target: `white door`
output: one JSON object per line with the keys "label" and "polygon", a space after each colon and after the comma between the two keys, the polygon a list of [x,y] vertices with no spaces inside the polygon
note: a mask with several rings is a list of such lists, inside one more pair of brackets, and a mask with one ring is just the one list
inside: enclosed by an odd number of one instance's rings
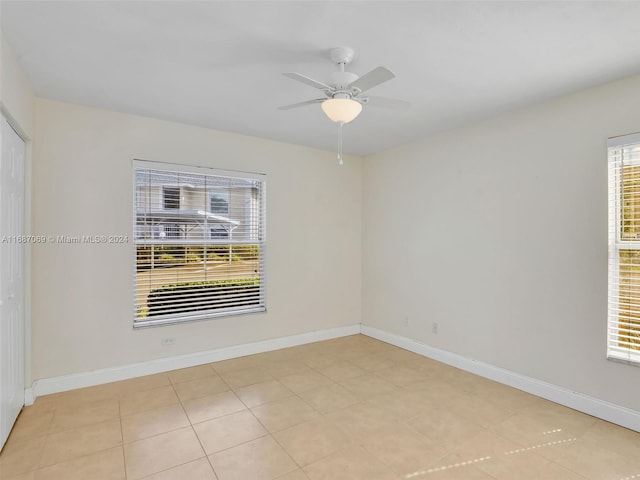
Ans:
{"label": "white door", "polygon": [[4,117],[2,117],[0,135],[1,152],[0,163],[0,450],[4,444],[15,421],[24,403],[24,257],[24,179],[25,143],[12,128]]}

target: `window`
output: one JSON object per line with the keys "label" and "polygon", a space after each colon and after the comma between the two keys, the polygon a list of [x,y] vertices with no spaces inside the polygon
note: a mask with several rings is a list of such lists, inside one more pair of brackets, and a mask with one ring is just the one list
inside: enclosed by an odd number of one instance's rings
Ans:
{"label": "window", "polygon": [[608,314],[607,347],[608,358],[640,364],[640,133],[609,139],[608,158],[609,196],[609,247]]}
{"label": "window", "polygon": [[180,187],[169,187],[165,186],[163,189],[163,204],[165,209],[180,209]]}
{"label": "window", "polygon": [[229,214],[229,192],[216,191],[218,192],[210,192],[210,212],[216,214]]}
{"label": "window", "polygon": [[229,237],[229,229],[228,229],[221,225],[216,225],[210,228],[210,237],[213,238],[221,238],[228,239]]}
{"label": "window", "polygon": [[162,238],[163,233],[165,238],[182,238],[180,226],[177,224],[166,224],[164,225],[163,226],[163,232],[161,232],[161,236]]}
{"label": "window", "polygon": [[139,327],[165,324],[238,314],[266,311],[266,291],[264,261],[265,247],[265,176],[261,175],[165,164],[135,160],[134,165],[135,186],[134,219],[136,256],[135,271],[134,326]]}

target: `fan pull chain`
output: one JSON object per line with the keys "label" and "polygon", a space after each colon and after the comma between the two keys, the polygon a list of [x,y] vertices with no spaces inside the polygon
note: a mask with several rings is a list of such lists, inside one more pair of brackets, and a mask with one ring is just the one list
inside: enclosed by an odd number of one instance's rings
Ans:
{"label": "fan pull chain", "polygon": [[337,159],[338,157],[338,164],[339,166],[343,166],[344,162],[343,161],[343,128],[344,122],[338,122],[339,124],[340,129],[339,134],[339,149]]}

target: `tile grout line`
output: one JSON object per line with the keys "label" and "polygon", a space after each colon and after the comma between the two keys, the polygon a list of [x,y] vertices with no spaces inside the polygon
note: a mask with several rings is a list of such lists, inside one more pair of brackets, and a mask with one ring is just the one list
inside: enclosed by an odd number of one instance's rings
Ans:
{"label": "tile grout line", "polygon": [[[206,451],[195,429],[190,417],[189,417],[185,408],[182,400],[178,394],[177,389],[176,391],[175,385],[172,381],[170,377],[169,378],[170,383],[182,410],[189,423],[190,428],[198,442],[203,453],[205,458],[209,459],[208,458]],[[225,381],[222,379],[223,383]],[[179,381],[175,383],[180,383]],[[184,463],[189,463],[188,461]],[[170,467],[173,468],[175,467]],[[212,467],[213,470],[213,466]]]}
{"label": "tile grout line", "polygon": [[[204,458],[205,458],[213,473],[215,479],[219,479],[219,476],[216,471],[211,461],[210,457],[207,453],[202,442],[195,429],[194,424],[188,414],[184,405],[183,400],[179,396],[174,386],[174,392],[178,399],[182,409],[190,425],[193,432],[197,439],[204,454]],[[221,380],[229,389],[228,391],[232,391],[231,388],[221,375],[217,372],[211,363],[207,364],[213,372],[213,374]]]}
{"label": "tile grout line", "polygon": [[121,444],[120,448],[122,456],[124,475],[125,480],[128,480],[127,463],[125,454],[124,449],[125,444],[124,441],[124,437],[122,421],[122,414],[120,406],[120,399],[118,399],[118,413],[120,425]]}

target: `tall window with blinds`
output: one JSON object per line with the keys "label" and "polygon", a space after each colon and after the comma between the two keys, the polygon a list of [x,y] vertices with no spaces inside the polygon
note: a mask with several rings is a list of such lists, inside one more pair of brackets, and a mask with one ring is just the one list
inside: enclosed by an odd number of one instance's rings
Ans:
{"label": "tall window with blinds", "polygon": [[608,309],[607,350],[608,358],[632,363],[640,364],[640,133],[608,139],[609,212],[608,233],[609,239],[608,270]]}
{"label": "tall window with blinds", "polygon": [[134,202],[135,271],[134,327],[158,325],[223,316],[266,311],[265,242],[265,176],[261,175],[165,164],[135,160],[134,165],[135,189]]}

